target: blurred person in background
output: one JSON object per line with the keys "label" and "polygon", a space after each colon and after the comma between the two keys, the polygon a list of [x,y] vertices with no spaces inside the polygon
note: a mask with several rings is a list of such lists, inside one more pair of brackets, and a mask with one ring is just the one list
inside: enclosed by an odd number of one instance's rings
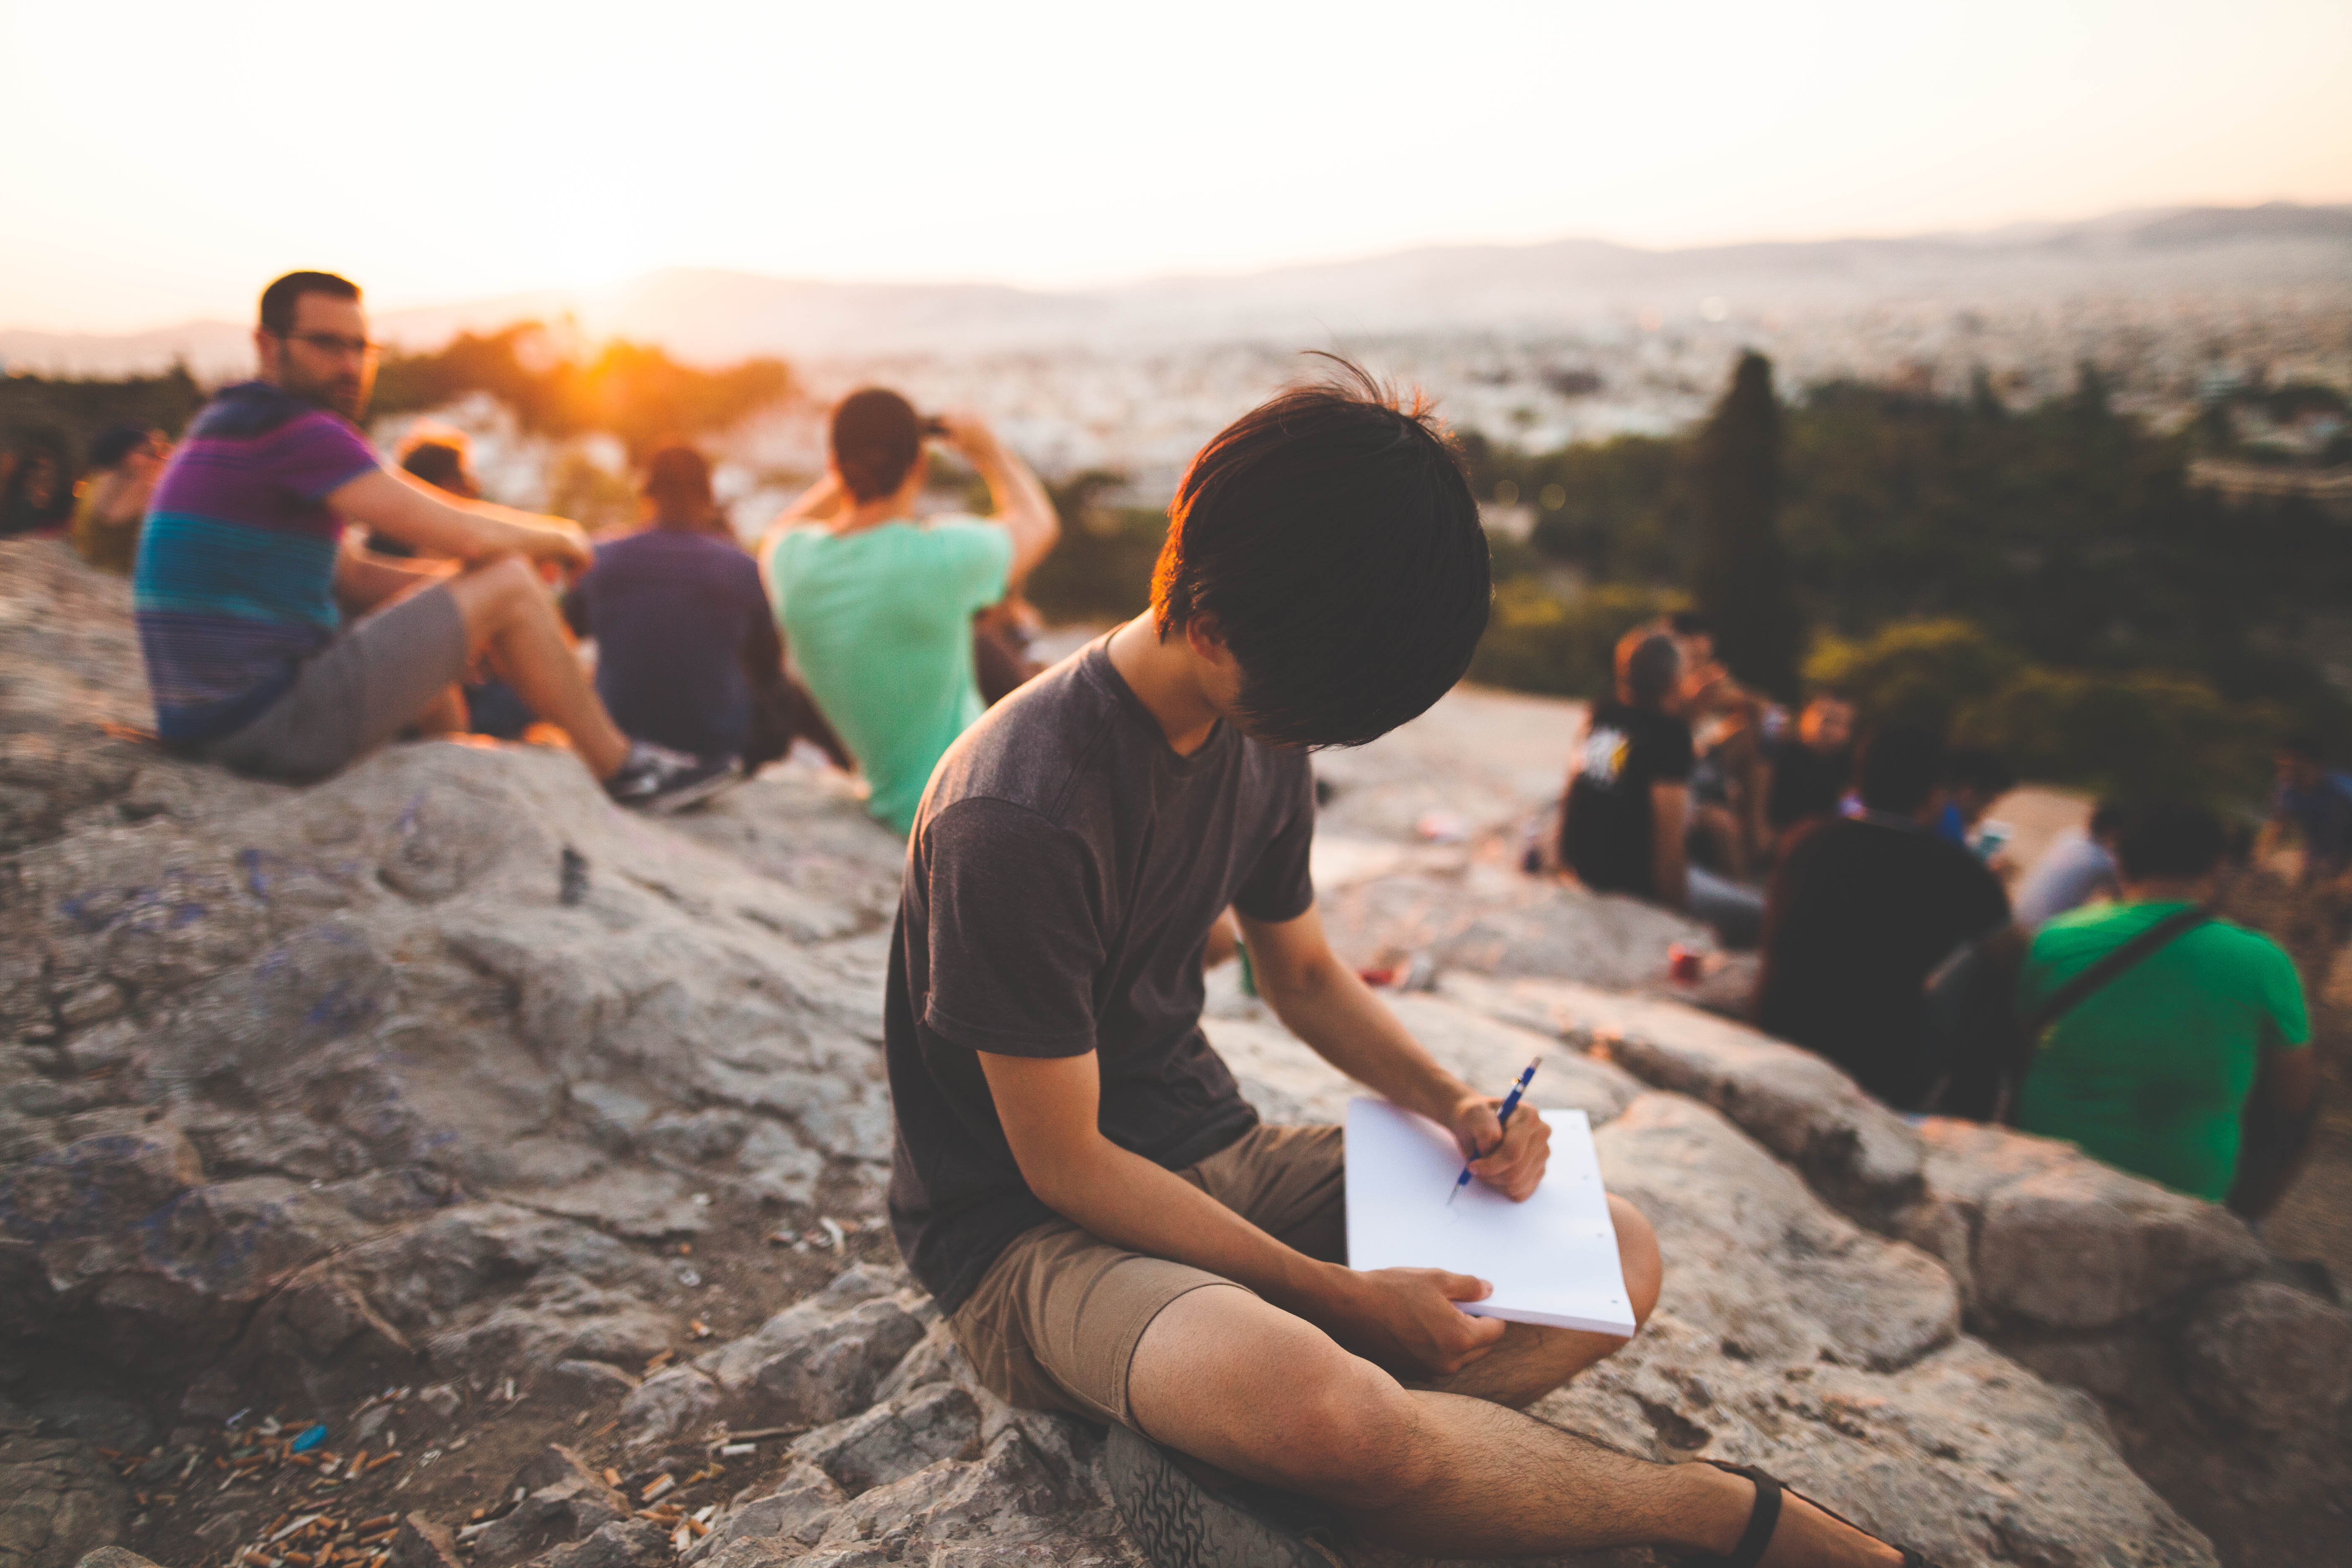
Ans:
{"label": "blurred person in background", "polygon": [[1690,782],[1689,847],[1693,865],[1746,882],[1760,854],[1764,773],[1760,733],[1766,703],[1734,679],[1717,655],[1711,624],[1693,612],[1679,612],[1656,627],[1674,637],[1682,654],[1684,672],[1676,707],[1692,729],[1696,758]]}
{"label": "blurred person in background", "polygon": [[21,437],[0,476],[0,538],[28,534],[53,534],[62,530],[71,516],[74,502],[71,483],[71,466],[63,440],[44,431]]}
{"label": "blurred person in background", "polygon": [[1766,826],[1776,837],[1810,819],[1833,815],[1853,782],[1855,709],[1850,699],[1833,689],[1814,691],[1799,717],[1794,736],[1785,736],[1769,749],[1765,814]]}
{"label": "blurred person in background", "polygon": [[2276,752],[2276,784],[2262,847],[2272,851],[2289,837],[2299,842],[2303,852],[2302,879],[2306,887],[2331,886],[2336,889],[2352,891],[2352,775],[2330,769],[2325,750],[2315,737],[2297,733],[2282,742]]}
{"label": "blurred person in background", "polygon": [[1987,816],[1992,805],[2017,785],[2015,772],[1999,753],[1984,748],[1954,748],[1947,755],[1943,805],[1937,830],[1947,838],[1969,849],[2002,876],[2013,869],[2004,852],[2011,834],[2007,825],[1990,821]]}
{"label": "blurred person in background", "polygon": [[[1051,500],[1034,474],[976,416],[960,413],[926,424],[902,395],[870,387],[845,397],[832,415],[828,473],[782,514],[760,546],[769,594],[803,678],[869,782],[868,813],[904,836],[908,830],[939,756],[985,709],[976,675],[973,617],[1002,600],[1052,550],[1060,528]],[[941,439],[973,466],[990,489],[992,516],[916,519],[928,478],[927,438]]]}
{"label": "blurred person in background", "polygon": [[[597,544],[594,563],[564,598],[565,616],[576,633],[597,639],[595,689],[624,733],[700,758],[719,760],[744,776],[787,750],[798,731],[824,746],[830,738],[803,694],[788,692],[782,644],[754,560],[737,541],[715,500],[709,462],[691,446],[671,443],[653,452],[641,479],[644,526]],[[802,720],[778,734],[776,716],[794,714]]]}
{"label": "blurred person in background", "polygon": [[1962,944],[1993,933],[2010,922],[2010,903],[1999,881],[1973,855],[1937,833],[1945,757],[1940,742],[1930,731],[1896,725],[1878,731],[1862,750],[1857,773],[1862,807],[1856,816],[1815,816],[1796,829],[1785,844],[1769,889],[1754,1014],[1761,1029],[1820,1054],[1845,1069],[1868,1091],[1896,1108],[1910,1109],[1932,1088],[1926,989],[1929,975]]}
{"label": "blurred person in background", "polygon": [[159,429],[144,424],[117,424],[94,437],[89,453],[93,472],[85,479],[77,498],[68,535],[76,550],[89,564],[119,575],[130,575],[135,560],[137,542],[152,489],[169,457],[169,445]]}
{"label": "blurred person in background", "polygon": [[1616,695],[1592,705],[1574,756],[1562,813],[1559,861],[1593,890],[1624,893],[1686,912],[1715,928],[1727,945],[1753,945],[1763,909],[1761,894],[1688,863],[1685,839],[1695,758],[1691,727],[1678,711],[1683,672],[1681,645],[1668,633],[1644,627],[1627,634],[1616,647]]}
{"label": "blurred person in background", "polygon": [[2211,813],[2195,805],[2160,803],[2134,813],[2117,837],[2121,900],[2058,918],[2034,938],[2019,981],[2018,1007],[2036,1037],[2017,1116],[2021,1130],[2072,1142],[2102,1162],[2257,1218],[2270,1210],[2293,1177],[2316,1118],[2317,1076],[2304,993],[2293,962],[2270,938],[2206,915],[2224,852],[2224,829]]}
{"label": "blurred person in background", "polygon": [[2025,877],[2015,895],[2016,922],[2027,931],[2037,931],[2054,919],[2100,899],[2113,900],[2121,891],[2116,849],[2127,816],[2123,802],[2110,798],[2098,801],[2084,830],[2062,834]]}
{"label": "blurred person in background", "polygon": [[[690,758],[628,740],[612,722],[572,654],[537,563],[584,568],[592,556],[576,523],[452,496],[384,467],[356,426],[373,386],[377,354],[356,285],[330,273],[289,273],[264,290],[254,340],[260,375],[218,391],[199,413],[156,485],[133,575],[134,610],[162,740],[168,745],[253,773],[299,781],[328,775],[444,708],[475,657],[486,653],[541,718],[556,725],[613,799],[635,806],[674,810],[709,792],[718,774]],[[435,561],[398,562],[364,552],[349,522],[381,531]],[[344,605],[364,612],[347,625]]]}
{"label": "blurred person in background", "polygon": [[[471,440],[463,431],[428,420],[419,420],[404,437],[397,453],[400,470],[461,500],[479,500],[484,493],[473,468]],[[523,739],[535,717],[517,691],[477,658],[459,693],[460,705],[452,709],[443,728],[512,741]],[[370,552],[394,560],[415,560],[419,554],[414,548],[379,530],[372,530],[365,546]]]}

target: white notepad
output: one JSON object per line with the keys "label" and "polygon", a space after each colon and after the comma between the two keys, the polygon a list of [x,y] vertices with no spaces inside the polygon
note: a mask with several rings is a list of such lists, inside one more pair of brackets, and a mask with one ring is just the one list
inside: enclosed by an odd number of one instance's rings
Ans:
{"label": "white notepad", "polygon": [[1588,1118],[1580,1110],[1542,1110],[1551,1133],[1546,1176],[1535,1194],[1518,1204],[1475,1179],[1447,1205],[1464,1161],[1451,1135],[1433,1122],[1377,1098],[1356,1098],[1349,1106],[1346,1128],[1346,1187],[1349,1265],[1360,1270],[1398,1267],[1433,1268],[1478,1276],[1495,1287],[1487,1300],[1460,1304],[1468,1314],[1630,1337],[1635,1329]]}

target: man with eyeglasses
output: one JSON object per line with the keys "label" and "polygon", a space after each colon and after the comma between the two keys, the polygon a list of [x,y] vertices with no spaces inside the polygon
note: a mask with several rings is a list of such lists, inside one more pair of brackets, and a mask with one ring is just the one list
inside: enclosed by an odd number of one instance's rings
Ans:
{"label": "man with eyeglasses", "polygon": [[[434,714],[477,654],[485,654],[537,716],[558,726],[610,795],[624,805],[675,811],[732,782],[723,760],[708,763],[625,738],[603,707],[567,643],[538,567],[585,568],[593,555],[576,523],[450,495],[386,468],[355,426],[371,393],[377,356],[356,286],[334,274],[301,270],[278,279],[263,293],[255,341],[260,376],[220,391],[198,415],[156,486],[134,573],[134,605],[162,740],[245,772],[297,781],[323,777]],[[414,547],[425,560],[399,561],[362,551],[354,522]]]}

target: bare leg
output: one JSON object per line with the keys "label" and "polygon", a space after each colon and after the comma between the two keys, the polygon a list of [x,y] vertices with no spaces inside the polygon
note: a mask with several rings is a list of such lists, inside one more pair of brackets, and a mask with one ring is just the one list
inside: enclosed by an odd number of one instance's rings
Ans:
{"label": "bare leg", "polygon": [[563,730],[590,772],[601,781],[617,771],[628,755],[629,741],[614,727],[565,638],[553,605],[537,576],[521,557],[509,556],[466,570],[446,584],[464,616],[470,650],[489,652],[502,674],[536,715]]}
{"label": "bare leg", "polygon": [[469,713],[461,687],[454,685],[445,689],[430,706],[418,716],[415,725],[421,735],[465,734],[469,729]]}
{"label": "bare leg", "polygon": [[[1208,1288],[1182,1296],[1151,1322],[1137,1350],[1128,1383],[1132,1416],[1147,1435],[1216,1468],[1327,1501],[1341,1510],[1368,1541],[1447,1557],[1537,1555],[1643,1543],[1724,1553],[1738,1542],[1753,1506],[1753,1484],[1705,1465],[1660,1465],[1622,1455],[1467,1391],[1525,1404],[1625,1342],[1613,1337],[1515,1328],[1496,1351],[1436,1389],[1409,1389],[1375,1365],[1345,1351],[1316,1326],[1239,1289]],[[1897,1553],[1789,1496],[1767,1567],[1895,1565]],[[1636,1210],[1612,1200],[1637,1321],[1646,1318],[1659,1285],[1654,1237]]]}

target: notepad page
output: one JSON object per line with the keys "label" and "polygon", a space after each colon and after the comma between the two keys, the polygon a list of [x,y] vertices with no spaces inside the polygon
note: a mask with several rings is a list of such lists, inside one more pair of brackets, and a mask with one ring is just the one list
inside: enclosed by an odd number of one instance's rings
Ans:
{"label": "notepad page", "polygon": [[1588,1117],[1580,1110],[1541,1110],[1551,1132],[1547,1173],[1536,1194],[1517,1204],[1475,1179],[1447,1205],[1463,1161],[1451,1134],[1433,1121],[1373,1097],[1352,1100],[1346,1124],[1346,1177],[1349,1264],[1359,1270],[1412,1266],[1471,1274],[1493,1282],[1494,1291],[1485,1301],[1461,1304],[1465,1312],[1511,1321],[1631,1336],[1634,1325]]}

